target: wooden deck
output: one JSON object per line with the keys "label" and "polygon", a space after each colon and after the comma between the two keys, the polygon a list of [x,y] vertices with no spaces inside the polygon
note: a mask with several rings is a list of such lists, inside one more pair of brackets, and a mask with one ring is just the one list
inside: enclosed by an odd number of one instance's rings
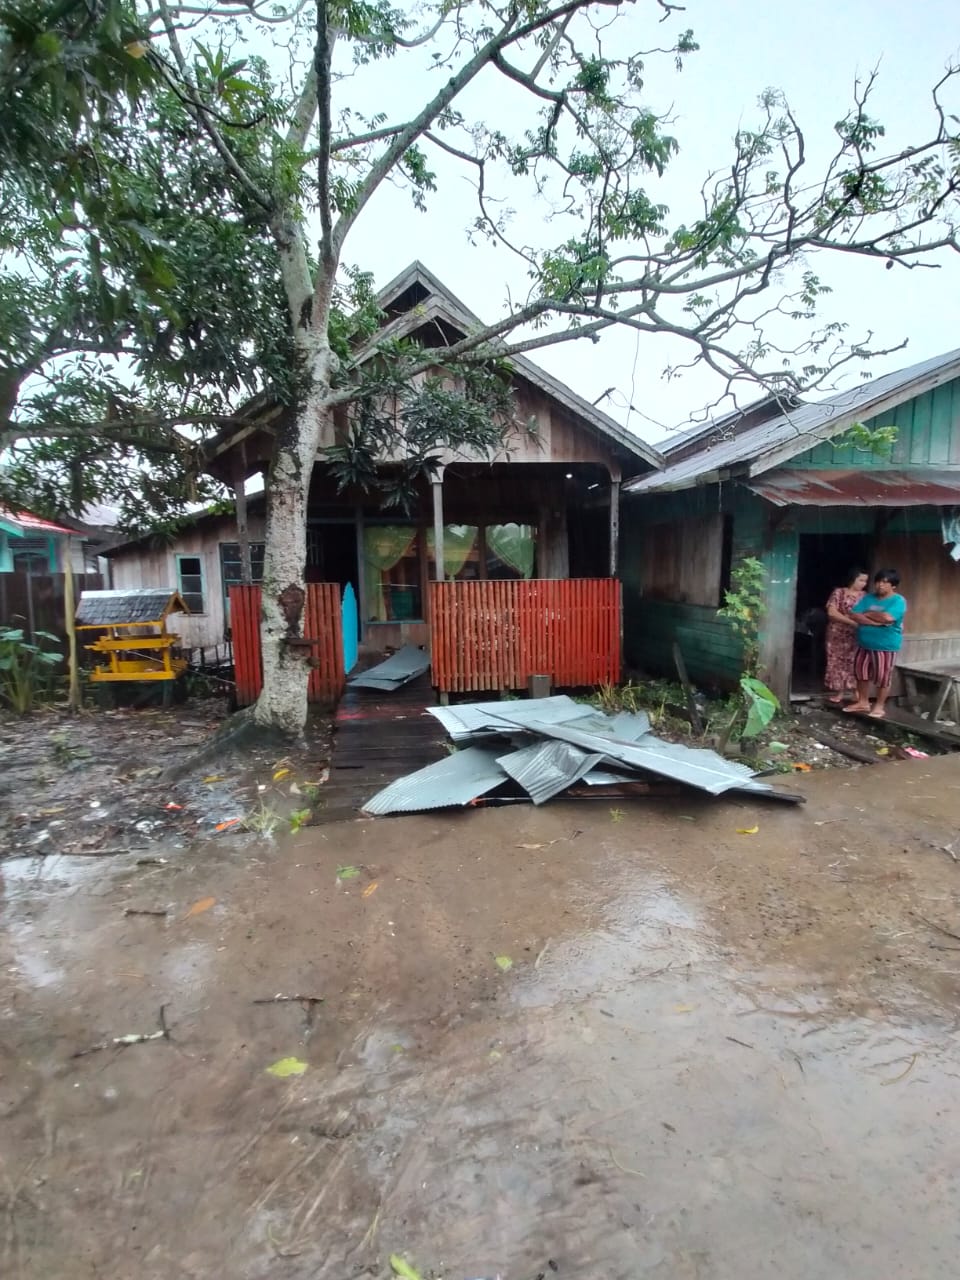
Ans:
{"label": "wooden deck", "polygon": [[425,708],[436,702],[428,673],[391,694],[348,686],[336,713],[334,724],[335,730],[329,780],[323,791],[325,807],[318,815],[320,822],[353,816],[371,796],[397,778],[442,758],[446,753],[444,729],[435,718],[426,713]]}

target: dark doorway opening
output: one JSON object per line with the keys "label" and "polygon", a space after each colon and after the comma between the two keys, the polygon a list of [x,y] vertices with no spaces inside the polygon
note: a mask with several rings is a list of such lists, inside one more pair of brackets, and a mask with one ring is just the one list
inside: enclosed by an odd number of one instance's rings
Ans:
{"label": "dark doorway opening", "polygon": [[359,585],[356,525],[352,523],[312,523],[308,524],[306,581],[311,582],[336,582],[343,589],[348,583],[352,585],[357,594]]}
{"label": "dark doorway opening", "polygon": [[851,571],[858,568],[866,572],[870,565],[871,539],[861,534],[800,534],[799,539],[792,688],[794,692],[813,693],[821,690],[825,666],[824,635],[827,619],[825,605],[834,588],[847,585]]}

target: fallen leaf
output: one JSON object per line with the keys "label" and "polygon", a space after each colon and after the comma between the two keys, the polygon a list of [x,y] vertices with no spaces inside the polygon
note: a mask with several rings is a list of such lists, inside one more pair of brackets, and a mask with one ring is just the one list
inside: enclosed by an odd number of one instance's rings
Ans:
{"label": "fallen leaf", "polygon": [[278,1060],[266,1069],[266,1073],[281,1079],[299,1076],[305,1073],[308,1067],[306,1062],[295,1057],[287,1057]]}
{"label": "fallen leaf", "polygon": [[499,955],[495,957],[495,963],[502,972],[508,972],[513,966],[513,959],[507,955]]}
{"label": "fallen leaf", "polygon": [[755,826],[748,828],[739,828],[736,833],[743,835],[753,835],[757,834],[759,830],[759,826]]}
{"label": "fallen leaf", "polygon": [[242,820],[238,817],[216,824],[215,831],[218,832],[225,830],[235,825]]}
{"label": "fallen leaf", "polygon": [[337,879],[342,880],[355,878],[360,875],[360,867],[349,865],[338,866],[336,873]]}
{"label": "fallen leaf", "polygon": [[372,883],[368,884],[362,892],[362,898],[369,898],[378,888],[378,881],[373,881]]}
{"label": "fallen leaf", "polygon": [[290,768],[279,768],[273,774],[273,781],[275,782],[279,781],[290,774]]}
{"label": "fallen leaf", "polygon": [[184,807],[181,805],[173,802],[169,802],[165,807],[166,810],[171,811],[181,811]]}
{"label": "fallen leaf", "polygon": [[694,1011],[695,1006],[688,1004],[679,1004],[674,1007],[674,1013],[688,1013]]}
{"label": "fallen leaf", "polygon": [[540,850],[546,846],[542,843],[522,843],[515,846],[517,848],[530,851]]}
{"label": "fallen leaf", "polygon": [[768,750],[772,752],[782,752],[789,749],[787,744],[777,741],[771,741],[768,745]]}
{"label": "fallen leaf", "polygon": [[290,784],[289,790],[289,794],[294,795],[301,795],[301,790],[295,781]]}
{"label": "fallen leaf", "polygon": [[792,765],[793,770],[801,772],[807,772],[812,771],[812,765],[802,762],[794,762]]}
{"label": "fallen leaf", "polygon": [[216,897],[211,896],[199,900],[193,904],[184,918],[189,918],[200,914],[210,909],[216,902]]}
{"label": "fallen leaf", "polygon": [[210,775],[202,779],[202,783],[207,784],[211,784],[225,780],[225,775]]}
{"label": "fallen leaf", "polygon": [[402,1280],[422,1280],[421,1274],[401,1257],[395,1254],[390,1256],[390,1265],[394,1275]]}

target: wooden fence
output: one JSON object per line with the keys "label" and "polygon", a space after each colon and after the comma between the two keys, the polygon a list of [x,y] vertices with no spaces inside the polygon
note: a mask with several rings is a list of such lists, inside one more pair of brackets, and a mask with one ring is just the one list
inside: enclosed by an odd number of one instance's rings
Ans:
{"label": "wooden fence", "polygon": [[433,684],[442,693],[522,689],[531,675],[548,674],[557,687],[579,687],[619,682],[621,666],[621,585],[617,579],[464,581],[431,583],[432,662]]}
{"label": "wooden fence", "polygon": [[[36,574],[21,570],[10,573],[0,573],[0,625],[24,629],[31,638],[36,631],[44,631],[65,638],[64,574]],[[74,575],[75,597],[78,601],[82,590],[102,590],[102,578],[97,574]]]}
{"label": "wooden fence", "polygon": [[[311,654],[316,664],[310,675],[307,697],[314,702],[336,702],[343,692],[345,680],[340,586],[329,583],[309,583],[306,588],[306,601],[302,636],[315,642]],[[261,605],[261,589],[259,585],[230,587],[230,614],[237,702],[241,707],[256,701],[262,687],[262,659],[260,635]]]}

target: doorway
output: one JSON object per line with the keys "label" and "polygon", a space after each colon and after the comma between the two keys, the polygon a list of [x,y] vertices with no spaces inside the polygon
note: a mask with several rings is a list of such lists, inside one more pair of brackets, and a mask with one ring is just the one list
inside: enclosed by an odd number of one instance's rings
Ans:
{"label": "doorway", "polygon": [[308,582],[336,582],[342,589],[351,583],[356,594],[359,589],[359,583],[356,524],[352,522],[308,523],[306,578]]}
{"label": "doorway", "polygon": [[792,688],[793,692],[806,693],[820,692],[825,668],[824,635],[827,620],[825,607],[828,597],[835,588],[846,584],[850,570],[857,568],[867,571],[871,562],[872,542],[868,536],[861,534],[799,534]]}

